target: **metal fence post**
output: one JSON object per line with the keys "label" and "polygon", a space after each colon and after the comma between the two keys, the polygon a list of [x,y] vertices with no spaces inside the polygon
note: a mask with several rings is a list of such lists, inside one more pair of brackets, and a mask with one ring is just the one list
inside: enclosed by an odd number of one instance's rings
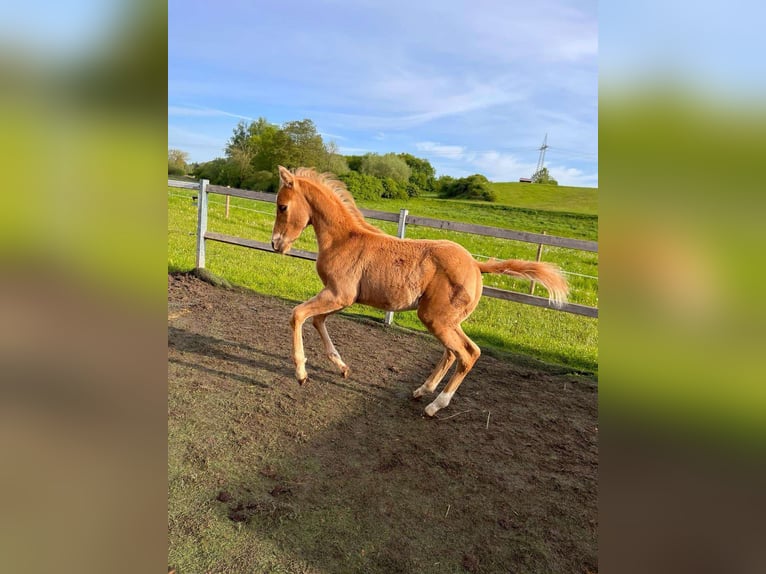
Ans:
{"label": "metal fence post", "polygon": [[[404,238],[406,229],[406,220],[408,213],[408,209],[400,209],[399,216],[397,237]],[[393,320],[394,313],[392,311],[388,311],[385,315],[384,321],[385,325],[391,325]]]}
{"label": "metal fence post", "polygon": [[210,180],[202,179],[199,184],[198,205],[197,239],[196,262],[196,268],[205,268],[205,234],[207,230],[208,204],[208,197],[207,186]]}

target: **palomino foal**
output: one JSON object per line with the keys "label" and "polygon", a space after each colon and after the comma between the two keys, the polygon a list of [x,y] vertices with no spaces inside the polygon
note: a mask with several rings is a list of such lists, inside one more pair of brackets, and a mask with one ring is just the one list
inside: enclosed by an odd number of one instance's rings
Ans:
{"label": "palomino foal", "polygon": [[307,168],[297,168],[294,173],[280,166],[280,188],[277,195],[277,212],[272,237],[272,248],[284,255],[308,225],[314,226],[318,244],[317,271],[325,288],[311,299],[295,307],[290,318],[293,335],[293,359],[299,384],[307,380],[302,333],[302,325],[309,317],[321,336],[327,356],[346,378],[349,370],[334,346],[325,325],[326,317],[356,302],[391,311],[417,310],[419,319],[446,347],[443,356],[427,380],[412,393],[416,398],[433,393],[453,363],[457,361],[456,370],[440,394],[424,410],[429,417],[448,405],[455,392],[480,355],[480,348],[462,331],[461,324],[474,310],[482,294],[482,273],[501,273],[535,280],[545,286],[553,303],[559,306],[566,301],[568,286],[558,269],[552,264],[517,260],[478,262],[462,246],[450,241],[400,239],[388,235],[366,222],[343,183]]}

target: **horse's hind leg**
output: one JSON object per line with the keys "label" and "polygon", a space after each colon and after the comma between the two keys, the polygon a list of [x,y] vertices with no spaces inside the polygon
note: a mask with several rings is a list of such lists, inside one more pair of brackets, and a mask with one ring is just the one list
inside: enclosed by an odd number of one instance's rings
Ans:
{"label": "horse's hind leg", "polygon": [[447,349],[456,355],[458,363],[456,370],[444,388],[434,401],[425,408],[425,413],[429,416],[434,416],[437,411],[447,406],[450,402],[452,397],[481,354],[479,347],[469,338],[465,334],[459,325],[451,328],[434,326],[430,329],[439,340],[444,344]]}
{"label": "horse's hind leg", "polygon": [[424,384],[417,388],[413,393],[413,398],[419,398],[425,394],[432,394],[436,388],[455,361],[455,356],[453,352],[446,348],[440,361],[436,366],[431,374]]}
{"label": "horse's hind leg", "polygon": [[325,322],[329,314],[329,313],[314,316],[312,322],[321,337],[324,344],[325,351],[330,361],[338,367],[343,377],[347,379],[350,369],[344,362],[335,347],[328,333]]}

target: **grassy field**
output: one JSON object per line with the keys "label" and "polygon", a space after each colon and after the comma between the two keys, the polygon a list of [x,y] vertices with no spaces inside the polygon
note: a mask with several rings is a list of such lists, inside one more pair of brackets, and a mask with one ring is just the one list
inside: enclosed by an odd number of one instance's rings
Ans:
{"label": "grassy field", "polygon": [[565,212],[589,215],[598,215],[598,204],[597,189],[591,188],[560,186],[514,182],[503,182],[501,183],[492,183],[492,187],[497,194],[497,203],[515,207],[546,210],[556,212]]}
{"label": "grassy field", "polygon": [[[566,187],[543,190],[529,184],[497,184],[502,201],[498,204],[419,198],[403,202],[388,200],[360,203],[361,207],[395,212],[402,207],[409,209],[411,214],[549,234],[597,241],[596,190]],[[579,371],[597,372],[597,320],[484,297],[464,326],[465,331],[485,350],[490,348],[568,366]],[[303,301],[316,294],[322,286],[311,262],[208,241],[207,268],[233,282],[260,292],[295,301]],[[224,218],[224,197],[212,194],[209,211],[209,230],[269,242],[273,221],[273,204],[231,198],[230,219]],[[168,271],[184,271],[194,267],[196,207],[188,190],[168,188]],[[571,302],[598,306],[598,254],[556,248],[544,247],[542,259],[559,264],[566,271],[571,287]],[[406,235],[412,238],[446,238],[460,243],[479,259],[488,257],[534,259],[537,247],[530,244],[411,226]],[[528,292],[529,282],[498,276],[485,276],[485,285]],[[414,311],[396,314],[396,324],[406,328],[424,330]],[[294,247],[315,251],[316,245],[312,229],[308,228]],[[382,318],[383,312],[355,304],[346,313]],[[371,221],[392,235],[396,230],[395,223]],[[553,210],[557,202],[549,194],[561,193],[561,210]],[[545,295],[544,288],[537,287],[536,294]]]}

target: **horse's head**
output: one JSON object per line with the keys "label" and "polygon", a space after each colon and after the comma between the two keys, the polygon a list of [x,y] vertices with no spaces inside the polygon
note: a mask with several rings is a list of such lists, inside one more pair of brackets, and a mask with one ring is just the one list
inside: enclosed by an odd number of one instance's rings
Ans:
{"label": "horse's head", "polygon": [[280,188],[277,194],[276,205],[276,217],[272,234],[272,246],[275,251],[283,254],[288,252],[294,242],[311,222],[311,212],[310,207],[299,187],[299,183],[291,172],[279,165],[280,183]]}

